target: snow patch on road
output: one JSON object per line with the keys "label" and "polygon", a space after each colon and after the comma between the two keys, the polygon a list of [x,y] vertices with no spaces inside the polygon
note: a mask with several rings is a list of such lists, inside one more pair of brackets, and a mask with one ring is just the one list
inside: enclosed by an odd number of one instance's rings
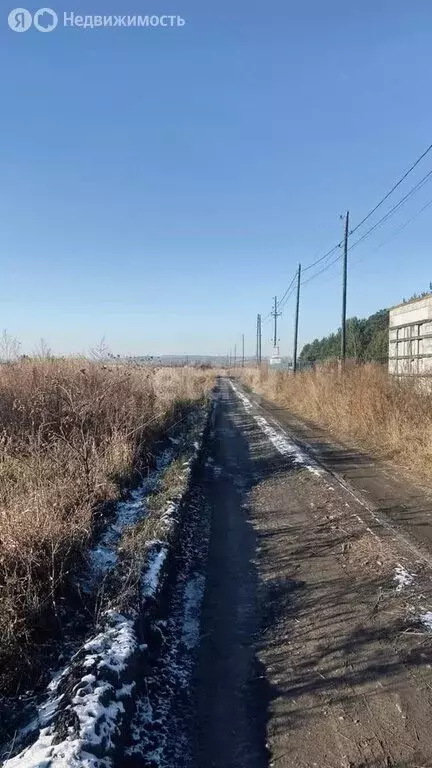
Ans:
{"label": "snow patch on road", "polygon": [[231,386],[241,401],[246,411],[253,417],[255,421],[270,441],[280,453],[287,456],[292,459],[294,463],[305,468],[314,474],[320,476],[323,474],[323,470],[305,453],[299,447],[294,441],[290,440],[285,432],[270,425],[268,421],[257,413],[255,406],[231,380],[230,382]]}
{"label": "snow patch on road", "polygon": [[400,564],[398,564],[395,570],[394,578],[393,579],[396,583],[396,591],[401,592],[404,587],[408,587],[413,583],[414,579],[414,575],[410,573]]}
{"label": "snow patch on road", "polygon": [[182,641],[186,646],[190,650],[198,646],[200,638],[200,631],[201,609],[205,587],[205,575],[199,574],[192,578],[187,584],[184,593],[184,617],[182,631]]}

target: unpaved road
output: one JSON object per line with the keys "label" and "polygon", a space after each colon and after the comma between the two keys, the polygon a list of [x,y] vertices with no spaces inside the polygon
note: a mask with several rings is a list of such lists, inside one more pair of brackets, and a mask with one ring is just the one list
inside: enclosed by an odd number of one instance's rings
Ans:
{"label": "unpaved road", "polygon": [[[432,766],[432,636],[416,618],[432,606],[431,574],[428,549],[416,547],[427,538],[422,531],[400,531],[376,517],[331,475],[315,471],[281,450],[280,440],[271,440],[263,422],[265,412],[239,398],[227,380],[222,380],[214,427],[207,446],[207,458],[202,485],[205,506],[211,511],[211,530],[201,622],[201,637],[193,680],[187,758],[177,757],[176,768],[264,768],[271,765],[280,768],[360,768]],[[413,583],[397,590],[393,572],[399,562],[415,575]]]}

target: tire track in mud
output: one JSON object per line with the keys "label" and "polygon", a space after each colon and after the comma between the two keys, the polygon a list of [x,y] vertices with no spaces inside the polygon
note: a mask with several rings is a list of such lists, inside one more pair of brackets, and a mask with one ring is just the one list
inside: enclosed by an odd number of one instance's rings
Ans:
{"label": "tire track in mud", "polygon": [[203,496],[201,484],[203,475],[207,469],[202,461],[192,488],[184,503],[187,515],[181,534],[181,546],[173,561],[173,583],[156,619],[150,645],[150,664],[143,672],[142,690],[136,702],[136,709],[128,736],[117,765],[126,768],[167,768],[189,764],[191,759],[188,727],[192,717],[190,690],[191,677],[200,638],[200,616],[205,584],[205,569],[209,532],[209,516]]}

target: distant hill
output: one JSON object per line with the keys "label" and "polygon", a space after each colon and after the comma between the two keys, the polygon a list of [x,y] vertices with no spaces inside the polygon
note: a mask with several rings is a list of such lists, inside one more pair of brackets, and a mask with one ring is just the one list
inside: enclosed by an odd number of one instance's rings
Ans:
{"label": "distant hill", "polygon": [[[347,320],[347,357],[366,362],[369,361],[384,362],[388,361],[388,336],[389,314],[388,309],[382,309],[364,320],[354,317]],[[312,343],[304,345],[299,358],[305,362],[317,362],[339,357],[341,346],[341,328],[337,332],[321,339],[315,339]]]}

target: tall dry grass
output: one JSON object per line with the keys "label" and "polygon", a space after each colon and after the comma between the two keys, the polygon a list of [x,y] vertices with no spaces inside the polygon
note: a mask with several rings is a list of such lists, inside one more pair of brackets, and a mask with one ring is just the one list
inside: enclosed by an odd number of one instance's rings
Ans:
{"label": "tall dry grass", "polygon": [[92,363],[82,360],[25,361],[0,366],[0,675],[9,671],[13,679],[18,647],[22,660],[36,638],[41,643],[50,638],[61,622],[59,608],[72,575],[85,551],[94,530],[95,512],[105,502],[117,500],[122,485],[145,467],[154,439],[179,419],[192,402],[200,401],[213,384],[212,372],[193,369],[150,369]]}
{"label": "tall dry grass", "polygon": [[430,476],[432,469],[432,380],[430,389],[423,379],[423,387],[413,378],[400,380],[389,376],[385,367],[375,364],[349,365],[342,377],[336,368],[323,366],[317,370],[301,372],[294,376],[289,372],[249,369],[244,372],[243,380],[253,389],[269,399],[282,405],[297,416],[327,428],[338,438],[352,441],[378,456],[392,460],[417,474],[420,479]]}

